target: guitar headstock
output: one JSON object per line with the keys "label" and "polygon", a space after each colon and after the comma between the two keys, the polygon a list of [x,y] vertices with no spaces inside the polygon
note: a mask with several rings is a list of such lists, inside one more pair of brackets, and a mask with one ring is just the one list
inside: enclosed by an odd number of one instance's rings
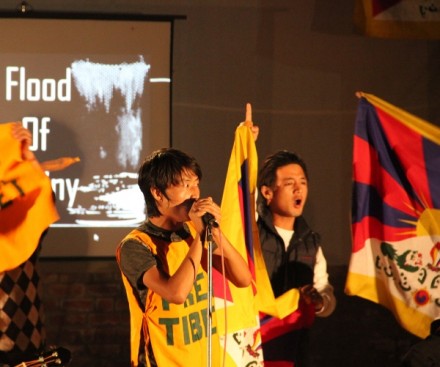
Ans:
{"label": "guitar headstock", "polygon": [[68,363],[70,362],[71,357],[71,353],[68,349],[61,347],[56,347],[55,349],[51,349],[41,355],[40,354],[40,358],[44,358],[44,365],[41,367],[48,366],[46,367],[53,366],[64,366]]}
{"label": "guitar headstock", "polygon": [[42,353],[34,360],[25,361],[14,367],[62,367],[67,365],[70,361],[71,357],[71,353],[68,349],[61,347],[50,347],[49,350]]}

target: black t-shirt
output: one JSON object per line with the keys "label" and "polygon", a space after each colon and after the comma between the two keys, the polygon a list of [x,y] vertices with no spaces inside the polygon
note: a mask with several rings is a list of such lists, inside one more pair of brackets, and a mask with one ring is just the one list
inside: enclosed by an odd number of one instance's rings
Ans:
{"label": "black t-shirt", "polygon": [[134,289],[136,289],[138,294],[135,295],[142,308],[145,309],[145,302],[148,289],[143,282],[143,277],[144,273],[157,264],[155,257],[149,248],[141,242],[135,239],[129,239],[122,244],[120,252],[120,266],[122,271]]}

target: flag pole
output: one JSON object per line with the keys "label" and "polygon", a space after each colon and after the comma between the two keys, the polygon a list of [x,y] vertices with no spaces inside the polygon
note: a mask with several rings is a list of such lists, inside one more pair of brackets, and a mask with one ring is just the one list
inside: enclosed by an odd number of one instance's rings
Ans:
{"label": "flag pole", "polygon": [[207,239],[207,265],[208,287],[208,301],[207,324],[207,367],[211,367],[212,365],[211,354],[212,356],[212,297],[213,293],[212,270],[212,257],[214,244],[212,234],[212,224],[213,223],[209,222],[206,227]]}

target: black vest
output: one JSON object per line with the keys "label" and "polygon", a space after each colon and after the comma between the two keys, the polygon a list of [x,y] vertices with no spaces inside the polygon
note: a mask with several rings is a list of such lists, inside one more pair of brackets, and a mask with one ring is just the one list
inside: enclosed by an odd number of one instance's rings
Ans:
{"label": "black vest", "polygon": [[302,216],[295,219],[294,234],[286,251],[283,240],[279,235],[273,225],[270,214],[264,216],[259,216],[258,222],[259,233],[262,250],[266,266],[273,290],[276,297],[288,290],[293,288],[297,288],[307,284],[313,284],[314,268],[316,260],[316,256],[320,241],[319,234],[311,230]]}

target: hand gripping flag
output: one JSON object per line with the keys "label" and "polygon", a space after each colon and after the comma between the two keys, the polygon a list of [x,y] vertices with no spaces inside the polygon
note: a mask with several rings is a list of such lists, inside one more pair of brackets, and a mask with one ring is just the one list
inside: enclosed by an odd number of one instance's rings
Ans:
{"label": "hand gripping flag", "polygon": [[440,312],[440,129],[433,125],[402,110],[372,95],[359,93],[360,100],[355,125],[353,156],[352,251],[346,283],[346,293],[364,298],[383,305],[391,311],[403,328],[424,339],[429,333],[430,323]]}
{"label": "hand gripping flag", "polygon": [[255,215],[255,201],[258,166],[258,159],[254,139],[248,126],[242,124],[236,129],[234,142],[230,158],[221,205],[222,213],[222,230],[227,237],[247,262],[253,278],[253,285],[247,288],[236,288],[233,284],[227,283],[225,288],[218,272],[213,271],[213,277],[215,301],[219,333],[227,337],[223,341],[229,354],[226,365],[231,366],[262,365],[261,336],[259,325],[259,312],[263,312],[281,319],[291,314],[298,307],[299,290],[293,289],[275,300],[265,266],[258,237],[258,232]]}

